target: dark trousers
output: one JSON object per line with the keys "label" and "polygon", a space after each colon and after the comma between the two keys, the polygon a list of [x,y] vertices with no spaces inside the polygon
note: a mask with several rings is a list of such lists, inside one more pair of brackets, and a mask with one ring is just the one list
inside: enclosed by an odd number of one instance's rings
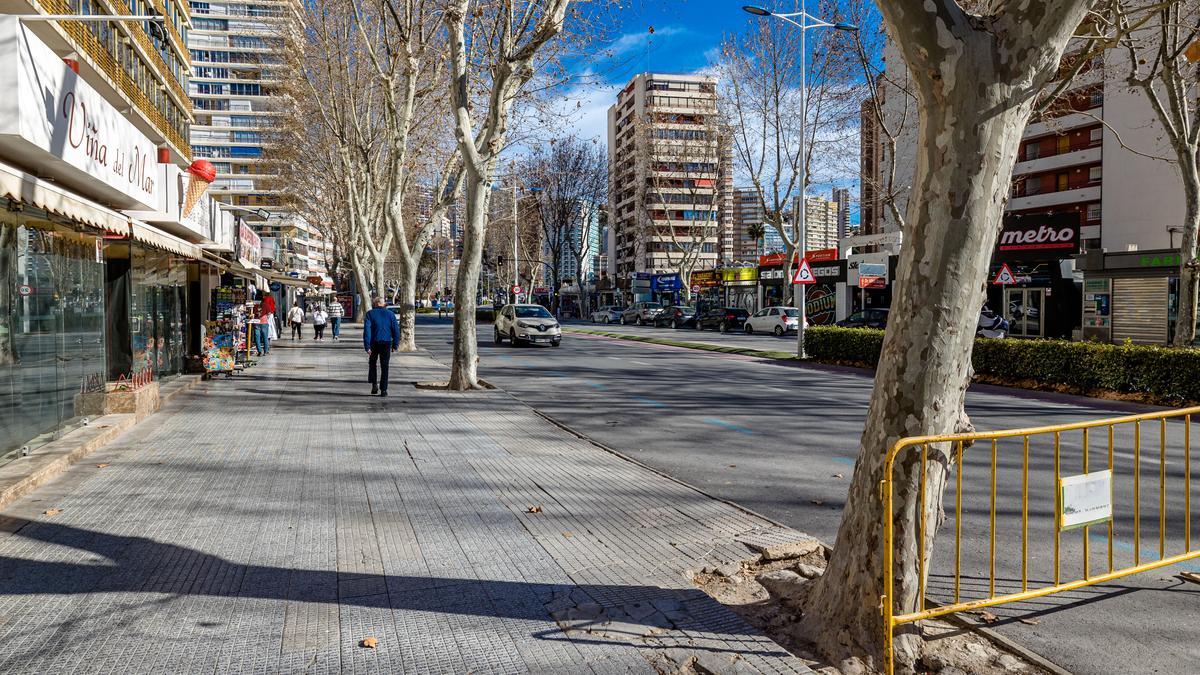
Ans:
{"label": "dark trousers", "polygon": [[291,321],[292,334],[292,338],[297,339],[302,337],[302,329],[303,323],[298,321]]}
{"label": "dark trousers", "polygon": [[325,324],[314,324],[314,339],[322,339],[325,327]]}
{"label": "dark trousers", "polygon": [[[368,380],[372,385],[377,383],[382,392],[386,392],[388,387],[390,357],[392,346],[390,342],[375,342],[371,344],[369,363],[369,375]],[[376,367],[377,361],[379,366],[379,378],[376,377]]]}

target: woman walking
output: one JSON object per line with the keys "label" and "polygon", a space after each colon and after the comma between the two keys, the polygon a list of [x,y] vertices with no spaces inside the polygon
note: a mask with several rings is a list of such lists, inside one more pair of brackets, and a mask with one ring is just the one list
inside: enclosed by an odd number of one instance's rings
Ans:
{"label": "woman walking", "polygon": [[302,327],[305,315],[304,311],[299,304],[294,304],[287,314],[287,320],[292,329],[291,336],[293,340],[302,339]]}
{"label": "woman walking", "polygon": [[314,341],[323,341],[325,327],[328,320],[328,314],[322,306],[318,305],[314,310],[313,315],[314,337]]}

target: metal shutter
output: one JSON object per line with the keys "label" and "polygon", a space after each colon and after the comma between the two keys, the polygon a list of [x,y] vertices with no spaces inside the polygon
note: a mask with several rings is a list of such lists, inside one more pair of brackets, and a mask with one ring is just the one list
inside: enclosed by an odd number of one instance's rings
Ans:
{"label": "metal shutter", "polygon": [[1137,344],[1165,344],[1168,336],[1167,310],[1168,290],[1168,279],[1164,277],[1152,278],[1113,278],[1112,320],[1112,338],[1115,343],[1121,343],[1128,339]]}

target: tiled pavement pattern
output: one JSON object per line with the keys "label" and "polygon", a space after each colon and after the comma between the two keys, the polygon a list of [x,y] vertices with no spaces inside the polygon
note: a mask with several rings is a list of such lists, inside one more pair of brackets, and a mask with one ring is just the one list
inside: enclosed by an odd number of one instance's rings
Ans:
{"label": "tiled pavement pattern", "polygon": [[[772,525],[597,448],[551,425],[500,391],[463,395],[415,390],[411,381],[445,379],[448,371],[424,354],[395,357],[390,399],[366,396],[365,358],[352,334],[343,343],[278,344],[269,360],[234,379],[204,383],[60,478],[14,504],[0,517],[0,673],[363,672],[448,673],[669,672],[691,659],[716,672],[808,672],[801,663],[692,586],[681,573],[750,556],[737,537],[780,536]],[[379,639],[375,650],[358,646],[367,636]]]}

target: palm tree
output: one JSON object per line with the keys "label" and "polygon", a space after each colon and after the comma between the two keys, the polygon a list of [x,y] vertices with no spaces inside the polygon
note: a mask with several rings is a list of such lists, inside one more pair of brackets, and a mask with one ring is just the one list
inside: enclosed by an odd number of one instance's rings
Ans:
{"label": "palm tree", "polygon": [[766,230],[764,223],[752,223],[747,228],[747,233],[754,238],[756,245],[756,251],[761,254],[762,250],[762,245]]}

